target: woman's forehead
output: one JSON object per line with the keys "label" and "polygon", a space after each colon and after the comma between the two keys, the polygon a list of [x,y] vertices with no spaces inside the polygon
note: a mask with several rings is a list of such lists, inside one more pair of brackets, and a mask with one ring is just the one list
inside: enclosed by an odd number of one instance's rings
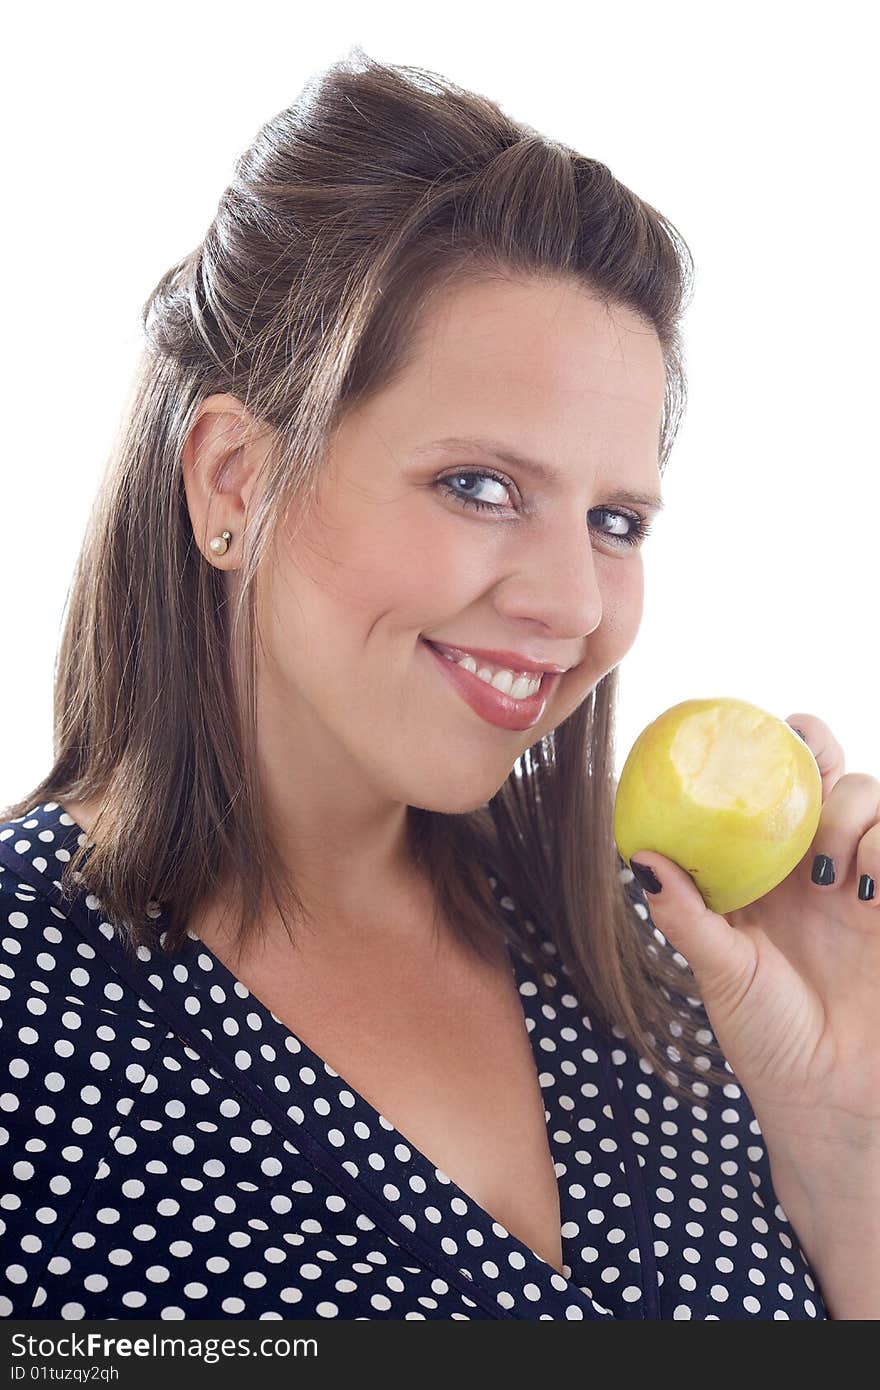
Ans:
{"label": "woman's forehead", "polygon": [[644,409],[659,420],[666,392],[666,369],[660,342],[653,328],[626,307],[604,305],[580,286],[554,283],[493,281],[464,284],[427,305],[415,336],[410,362],[396,383],[400,394],[460,402],[481,395],[502,400],[505,408],[574,409],[589,414],[618,401],[627,409]]}

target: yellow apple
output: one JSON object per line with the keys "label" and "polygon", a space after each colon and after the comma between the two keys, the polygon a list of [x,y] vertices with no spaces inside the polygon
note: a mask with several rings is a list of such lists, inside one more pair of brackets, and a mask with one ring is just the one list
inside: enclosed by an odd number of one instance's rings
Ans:
{"label": "yellow apple", "polygon": [[693,878],[708,908],[723,915],[754,902],[785,879],[808,851],[818,826],[822,803],[821,775],[811,750],[789,724],[756,706],[734,697],[684,700],[665,711],[640,733],[625,760],[616,791],[613,830],[620,856],[628,863],[637,850],[654,850],[675,862]]}

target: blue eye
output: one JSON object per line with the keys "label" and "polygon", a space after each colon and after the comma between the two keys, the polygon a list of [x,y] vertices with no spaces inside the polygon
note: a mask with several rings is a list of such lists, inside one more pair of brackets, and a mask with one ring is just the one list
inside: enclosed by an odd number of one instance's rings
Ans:
{"label": "blue eye", "polygon": [[[437,486],[461,505],[491,511],[504,511],[501,504],[482,500],[459,492],[454,485],[464,480],[476,480],[489,479],[508,488],[513,486],[504,476],[489,470],[460,470],[437,480]],[[602,507],[592,509],[590,515],[597,514],[622,519],[632,527],[626,535],[616,534],[606,531],[600,532],[604,537],[616,544],[633,547],[638,546],[651,532],[651,523],[639,514],[615,508],[611,509]]]}

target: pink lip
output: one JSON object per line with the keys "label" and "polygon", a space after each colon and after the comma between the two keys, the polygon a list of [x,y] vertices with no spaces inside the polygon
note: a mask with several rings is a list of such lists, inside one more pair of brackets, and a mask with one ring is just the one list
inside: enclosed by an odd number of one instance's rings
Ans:
{"label": "pink lip", "polygon": [[448,659],[427,638],[421,640],[446,678],[474,711],[489,723],[508,730],[521,731],[532,728],[543,716],[549,699],[561,677],[561,673],[545,674],[535,695],[523,700],[515,700],[480,679],[477,675]]}

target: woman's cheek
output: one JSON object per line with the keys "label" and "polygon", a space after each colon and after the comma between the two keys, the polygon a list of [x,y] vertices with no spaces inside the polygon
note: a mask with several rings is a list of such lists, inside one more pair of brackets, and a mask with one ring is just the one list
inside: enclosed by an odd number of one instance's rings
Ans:
{"label": "woman's cheek", "polygon": [[[410,552],[410,569],[413,577],[424,575],[427,582],[443,595],[443,607],[451,613],[466,606],[490,590],[506,572],[498,545],[490,543],[490,538],[477,534],[478,528],[464,525],[454,517],[442,517],[416,532]],[[432,556],[430,566],[425,566],[424,559],[426,555]]]}
{"label": "woman's cheek", "polygon": [[605,637],[610,657],[608,669],[617,664],[631,647],[636,639],[641,624],[644,600],[644,578],[642,558],[637,555],[617,568],[622,572],[617,583],[608,586],[607,601],[603,609],[603,627],[607,629]]}
{"label": "woman's cheek", "polygon": [[643,568],[641,557],[637,556],[625,562],[608,568],[606,581],[602,587],[602,620],[592,634],[585,634],[587,664],[592,676],[592,684],[598,682],[620,662],[635,642],[641,624],[644,595]]}

